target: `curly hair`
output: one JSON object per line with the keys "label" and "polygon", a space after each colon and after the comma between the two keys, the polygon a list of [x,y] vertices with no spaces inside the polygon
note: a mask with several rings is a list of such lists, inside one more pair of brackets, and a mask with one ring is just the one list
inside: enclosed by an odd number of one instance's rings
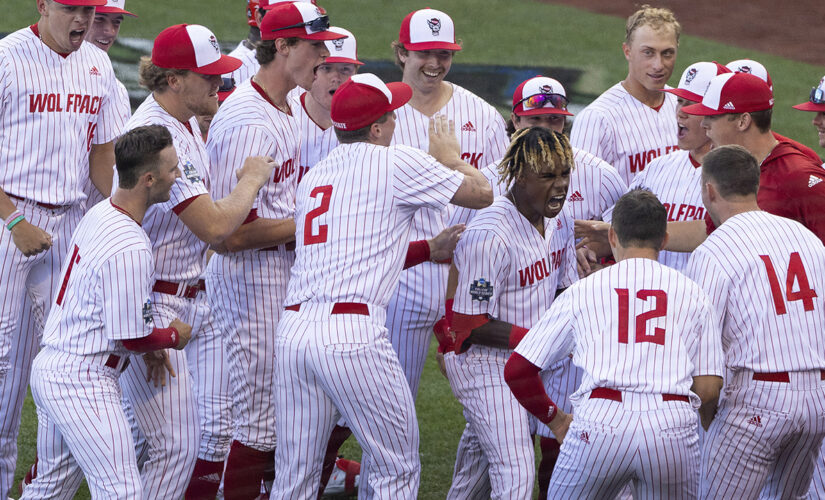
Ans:
{"label": "curly hair", "polygon": [[672,28],[676,38],[677,47],[682,29],[673,12],[666,8],[655,8],[645,3],[627,19],[625,43],[630,44],[634,33],[640,26],[648,26],[657,31],[667,28]]}
{"label": "curly hair", "polygon": [[498,167],[501,182],[508,188],[512,185],[513,181],[521,177],[527,168],[539,174],[549,164],[552,173],[562,172],[567,166],[572,169],[574,165],[573,152],[568,138],[563,134],[541,127],[531,127],[516,131],[511,138],[511,143]]}

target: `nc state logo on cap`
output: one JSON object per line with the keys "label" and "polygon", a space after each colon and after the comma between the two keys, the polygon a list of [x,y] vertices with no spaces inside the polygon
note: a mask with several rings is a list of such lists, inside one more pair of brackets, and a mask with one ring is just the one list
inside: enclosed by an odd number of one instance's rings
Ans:
{"label": "nc state logo on cap", "polygon": [[553,93],[553,91],[552,86],[548,85],[542,85],[540,88],[541,92],[547,94]]}
{"label": "nc state logo on cap", "polygon": [[747,73],[752,74],[752,68],[749,66],[745,65],[741,65],[735,70],[736,72]]}
{"label": "nc state logo on cap", "polygon": [[685,84],[690,84],[696,76],[698,72],[699,71],[695,68],[691,68],[685,77]]}
{"label": "nc state logo on cap", "polygon": [[217,52],[220,52],[220,50],[218,42],[215,36],[211,35],[209,38],[209,42],[214,48]]}
{"label": "nc state logo on cap", "polygon": [[343,51],[344,40],[343,38],[341,39],[333,40],[331,41],[334,46],[336,51]]}
{"label": "nc state logo on cap", "polygon": [[437,18],[427,19],[427,23],[431,30],[433,36],[438,36],[441,28],[441,23],[439,19]]}

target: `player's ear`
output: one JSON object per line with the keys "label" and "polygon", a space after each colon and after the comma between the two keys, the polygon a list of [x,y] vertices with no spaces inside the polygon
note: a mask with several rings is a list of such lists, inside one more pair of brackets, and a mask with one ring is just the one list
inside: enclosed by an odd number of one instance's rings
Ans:
{"label": "player's ear", "polygon": [[167,83],[169,88],[176,91],[180,88],[181,84],[182,75],[176,72],[170,71],[166,74]]}
{"label": "player's ear", "polygon": [[612,225],[611,225],[608,230],[608,241],[612,249],[617,247],[618,245],[618,238]]}
{"label": "player's ear", "polygon": [[669,234],[670,233],[666,232],[663,239],[662,243],[659,249],[659,251],[663,251],[666,247],[669,240]]}
{"label": "player's ear", "polygon": [[623,41],[622,46],[622,50],[626,60],[630,61],[631,48],[629,44]]}
{"label": "player's ear", "polygon": [[275,46],[276,52],[284,56],[288,55],[290,46],[285,38],[277,38],[275,41]]}
{"label": "player's ear", "polygon": [[47,15],[47,9],[49,2],[50,4],[49,0],[37,0],[37,3],[36,3],[38,11],[41,16],[46,15]]}
{"label": "player's ear", "polygon": [[753,119],[750,113],[745,112],[739,115],[737,122],[738,129],[741,131],[747,130],[753,123]]}

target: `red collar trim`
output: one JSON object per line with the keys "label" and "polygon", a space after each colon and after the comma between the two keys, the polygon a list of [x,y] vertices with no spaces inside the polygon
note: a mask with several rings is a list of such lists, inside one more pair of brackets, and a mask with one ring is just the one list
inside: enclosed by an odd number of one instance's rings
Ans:
{"label": "red collar trim", "polygon": [[110,204],[117,210],[122,213],[126,215],[137,224],[142,227],[142,224],[135,219],[130,213],[121,207],[115,204],[110,197]]}
{"label": "red collar trim", "polygon": [[[52,49],[45,44],[40,36],[39,31],[37,24],[34,24],[30,26],[30,28],[35,35],[40,39],[43,44],[47,46],[51,51]],[[66,58],[71,54],[69,53],[63,53],[57,52],[55,51],[58,55],[65,59]]]}
{"label": "red collar trim", "polygon": [[327,129],[323,127],[315,121],[311,114],[309,112],[305,104],[305,99],[307,95],[307,92],[305,92],[301,94],[299,99],[302,107],[304,110],[306,114],[310,119],[319,129],[323,130],[327,130]]}
{"label": "red collar trim", "polygon": [[701,163],[695,160],[691,153],[689,151],[688,156],[690,161],[694,168],[698,168],[701,167]]}
{"label": "red collar trim", "polygon": [[651,107],[654,111],[659,112],[663,106],[664,104],[664,99],[660,105],[655,107]]}
{"label": "red collar trim", "polygon": [[[285,113],[281,109],[277,107],[260,85],[255,82],[254,79],[251,79],[250,82],[252,86],[261,96],[263,98],[274,108],[280,112]],[[285,114],[292,116],[291,110],[290,112]],[[287,105],[288,107],[288,102]]]}

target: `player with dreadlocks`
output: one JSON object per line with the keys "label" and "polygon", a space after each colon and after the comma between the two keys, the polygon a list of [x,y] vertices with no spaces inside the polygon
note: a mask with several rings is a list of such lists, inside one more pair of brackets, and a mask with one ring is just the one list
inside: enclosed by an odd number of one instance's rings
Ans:
{"label": "player with dreadlocks", "polygon": [[[454,261],[458,270],[458,286],[453,305],[453,327],[455,335],[455,358],[447,366],[449,380],[455,395],[463,405],[468,428],[465,434],[475,437],[488,464],[492,498],[532,499],[535,468],[531,419],[512,394],[503,377],[504,366],[512,351],[526,332],[550,306],[558,291],[577,281],[573,233],[573,221],[560,213],[565,200],[574,159],[569,140],[562,134],[539,126],[517,131],[499,167],[501,184],[508,190],[473,218],[459,242],[454,255]],[[456,498],[462,495],[464,485],[455,484],[447,498]],[[565,402],[567,394],[553,394]]]}

